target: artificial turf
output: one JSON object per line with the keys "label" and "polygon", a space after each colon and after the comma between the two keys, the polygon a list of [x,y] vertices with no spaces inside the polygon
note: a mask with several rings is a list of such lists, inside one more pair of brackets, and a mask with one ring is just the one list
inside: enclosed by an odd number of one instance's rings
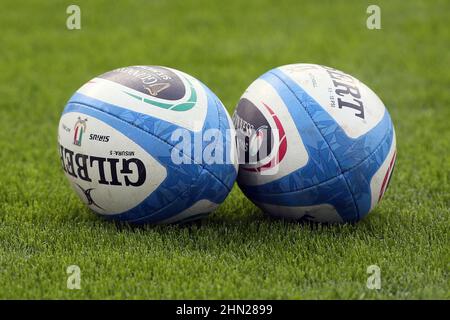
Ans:
{"label": "artificial turf", "polygon": [[[0,16],[0,298],[178,298],[193,299],[216,298],[287,298],[291,299],[324,298],[430,298],[449,299],[450,155],[450,37],[448,23],[449,1],[376,1],[381,9],[382,30],[368,30],[366,8],[373,1],[76,1],[81,8],[82,30],[66,30],[66,7],[74,1],[2,1]],[[218,210],[200,223],[190,225],[135,228],[105,222],[91,213],[71,190],[60,168],[56,139],[57,123],[66,101],[77,88],[94,76],[120,66],[143,64],[170,66],[194,75],[208,85],[232,112],[241,94],[254,79],[272,67],[295,62],[319,63],[343,70],[357,77],[378,93],[388,108],[395,124],[398,147],[397,165],[389,188],[382,202],[365,220],[353,225],[323,225],[291,223],[267,218],[245,198],[237,186]],[[66,267],[75,264],[81,268],[81,290],[66,289]],[[381,268],[381,290],[368,290],[366,267],[374,264]]]}

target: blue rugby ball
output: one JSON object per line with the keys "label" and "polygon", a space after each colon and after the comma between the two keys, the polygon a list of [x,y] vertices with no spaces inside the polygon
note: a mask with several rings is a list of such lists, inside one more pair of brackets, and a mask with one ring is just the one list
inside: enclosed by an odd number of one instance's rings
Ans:
{"label": "blue rugby ball", "polygon": [[396,160],[396,144],[394,128],[391,118],[383,103],[374,92],[357,79],[336,69],[314,64],[293,64],[276,68],[266,73],[253,82],[241,97],[233,117],[237,135],[240,167],[237,181],[244,194],[264,211],[274,216],[295,219],[304,219],[322,222],[355,222],[366,216],[380,201],[388,186]]}
{"label": "blue rugby ball", "polygon": [[234,126],[225,108],[216,95],[198,80],[178,70],[157,66],[132,66],[117,69],[98,76],[85,84],[69,99],[60,120],[58,130],[59,152],[63,170],[71,185],[80,198],[96,213],[106,218],[134,223],[168,223],[192,220],[204,216],[213,210],[225,199],[232,187],[237,175],[237,164]]}

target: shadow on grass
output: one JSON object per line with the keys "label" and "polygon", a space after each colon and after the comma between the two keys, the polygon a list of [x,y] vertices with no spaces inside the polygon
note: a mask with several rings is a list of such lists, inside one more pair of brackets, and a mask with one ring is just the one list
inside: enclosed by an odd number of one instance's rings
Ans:
{"label": "shadow on grass", "polygon": [[[341,224],[335,223],[321,223],[303,219],[297,220],[274,217],[265,214],[258,210],[254,210],[247,214],[238,216],[233,215],[213,213],[208,216],[192,221],[169,224],[131,224],[127,222],[110,220],[105,219],[94,215],[93,219],[89,219],[89,221],[95,220],[96,225],[100,224],[108,228],[114,227],[118,232],[141,232],[150,231],[162,234],[168,231],[172,232],[178,230],[192,232],[198,232],[203,230],[218,231],[222,229],[226,229],[232,233],[239,233],[248,235],[251,231],[263,228],[268,231],[281,232],[290,232],[294,231],[299,232],[305,231],[309,232],[333,234],[339,236],[343,233],[348,234],[359,232],[369,232],[376,230],[370,217],[358,222]],[[375,209],[372,215],[378,214]],[[374,222],[381,220],[375,219]]]}
{"label": "shadow on grass", "polygon": [[[330,244],[336,242],[345,247],[351,248],[356,241],[362,241],[368,244],[374,241],[378,241],[384,237],[387,221],[375,210],[365,219],[357,223],[337,224],[330,224],[318,223],[305,220],[296,221],[270,217],[261,212],[258,208],[252,207],[245,213],[240,210],[227,212],[219,210],[202,219],[190,222],[178,224],[158,225],[145,224],[137,225],[104,219],[92,213],[89,209],[78,206],[59,221],[69,224],[71,228],[85,228],[90,230],[95,238],[102,235],[103,231],[113,240],[116,236],[120,238],[129,235],[136,241],[148,242],[149,239],[158,239],[173,248],[207,251],[217,251],[222,246],[235,248],[244,247],[272,247],[278,245],[282,247],[292,244],[307,248],[316,243],[324,242]],[[78,217],[73,220],[69,218]]]}

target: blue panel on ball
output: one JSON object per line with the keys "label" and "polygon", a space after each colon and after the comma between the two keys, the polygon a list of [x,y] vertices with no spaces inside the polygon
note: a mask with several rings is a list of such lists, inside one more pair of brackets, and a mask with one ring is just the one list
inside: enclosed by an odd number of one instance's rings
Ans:
{"label": "blue panel on ball", "polygon": [[394,137],[394,132],[392,124],[387,132],[386,137],[378,147],[369,157],[356,166],[344,173],[344,174],[356,203],[360,218],[362,218],[369,213],[371,205],[371,194],[370,183],[372,178],[385,160],[390,150]]}
{"label": "blue panel on ball", "polygon": [[254,187],[243,186],[243,191],[253,200],[258,202],[283,206],[290,206],[294,207],[299,206],[310,206],[320,204],[330,204],[335,208],[345,222],[355,221],[359,219],[353,199],[343,176],[340,175],[329,180],[303,190],[288,192],[269,194],[263,194],[259,192],[255,192]]}

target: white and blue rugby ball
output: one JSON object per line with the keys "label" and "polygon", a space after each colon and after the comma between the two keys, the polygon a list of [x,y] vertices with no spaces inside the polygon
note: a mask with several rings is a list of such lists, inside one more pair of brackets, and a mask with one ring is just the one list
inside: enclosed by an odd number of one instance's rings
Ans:
{"label": "white and blue rugby ball", "polygon": [[234,126],[221,101],[203,84],[193,77],[174,69],[157,66],[132,66],[117,69],[98,76],[85,84],[71,97],[62,114],[58,129],[59,151],[63,170],[71,185],[82,200],[95,212],[104,217],[134,223],[168,223],[192,220],[203,216],[215,209],[227,196],[237,176],[237,163]]}
{"label": "white and blue rugby ball", "polygon": [[383,103],[373,91],[354,77],[332,68],[313,64],[292,64],[273,69],[255,80],[241,97],[233,117],[237,132],[240,165],[238,183],[245,195],[264,211],[278,217],[311,220],[321,222],[355,222],[366,216],[380,201],[389,183],[396,159],[396,144],[394,128],[390,116]]}

